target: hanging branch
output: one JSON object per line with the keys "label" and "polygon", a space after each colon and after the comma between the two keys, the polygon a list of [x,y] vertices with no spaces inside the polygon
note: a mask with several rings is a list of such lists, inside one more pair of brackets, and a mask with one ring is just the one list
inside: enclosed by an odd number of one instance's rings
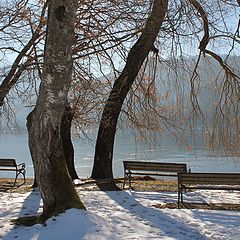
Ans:
{"label": "hanging branch", "polygon": [[198,75],[197,73],[197,69],[201,58],[201,53],[205,54],[206,47],[209,41],[209,29],[208,24],[209,26],[207,15],[205,11],[199,2],[195,0],[188,0],[192,6],[196,9],[202,19],[203,23],[204,36],[202,38],[199,45],[200,52],[195,66],[191,77],[190,79],[191,87],[190,99],[193,107],[193,111],[201,113],[201,111],[196,94],[195,84],[195,80]]}
{"label": "hanging branch", "polygon": [[236,79],[239,79],[240,81],[240,76],[239,76],[233,72],[233,70],[225,63],[224,62],[220,56],[213,52],[209,50],[205,50],[205,53],[209,55],[215,59],[221,66],[226,73],[226,74],[231,76],[232,77]]}
{"label": "hanging branch", "polygon": [[199,48],[201,52],[205,53],[205,50],[207,45],[209,41],[209,29],[208,24],[209,26],[207,15],[205,11],[199,2],[195,0],[188,0],[190,3],[197,11],[200,15],[203,21],[203,25],[204,35],[201,41],[200,42]]}
{"label": "hanging branch", "polygon": [[[17,81],[21,74],[25,69],[22,68],[28,65],[24,64],[20,65],[20,63],[34,44],[37,39],[41,36],[41,29],[44,27],[45,23],[44,18],[48,3],[47,5],[47,0],[43,7],[41,14],[39,23],[36,29],[31,38],[28,42],[20,52],[16,58],[9,72],[5,78],[2,82],[0,86],[0,106],[2,106],[5,98],[11,89],[12,87]],[[18,77],[14,76],[17,75]]]}

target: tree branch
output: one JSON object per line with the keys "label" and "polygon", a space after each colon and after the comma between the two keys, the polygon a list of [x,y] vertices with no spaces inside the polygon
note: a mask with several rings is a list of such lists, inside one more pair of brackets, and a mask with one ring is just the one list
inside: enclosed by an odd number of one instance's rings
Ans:
{"label": "tree branch", "polygon": [[[47,0],[45,4],[43,7],[41,14],[40,21],[32,37],[24,47],[18,55],[15,60],[9,72],[5,78],[2,82],[0,86],[0,106],[2,106],[5,98],[9,92],[11,88],[16,82],[16,77],[13,77],[15,76],[17,70],[18,79],[21,76],[18,74],[23,72],[23,70],[21,70],[24,65],[24,63],[22,66],[18,66],[22,60],[26,55],[26,54],[29,50],[34,44],[34,43],[41,35],[41,30],[45,24],[44,20],[44,16],[47,8],[48,1]],[[21,68],[20,69],[18,72],[19,67]]]}
{"label": "tree branch", "polygon": [[188,0],[190,3],[197,11],[200,15],[203,21],[204,35],[200,43],[199,47],[200,51],[204,53],[207,45],[209,41],[209,33],[208,20],[207,15],[205,11],[199,2],[195,0]]}
{"label": "tree branch", "polygon": [[225,63],[224,62],[220,56],[213,52],[209,50],[205,50],[205,53],[211,56],[212,57],[219,63],[226,73],[227,74],[228,74],[235,78],[235,79],[239,79],[240,81],[240,77],[232,71],[232,69]]}

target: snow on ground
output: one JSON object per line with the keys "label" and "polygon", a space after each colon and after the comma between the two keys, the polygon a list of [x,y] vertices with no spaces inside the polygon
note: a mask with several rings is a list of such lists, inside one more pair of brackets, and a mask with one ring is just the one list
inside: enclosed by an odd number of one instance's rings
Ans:
{"label": "snow on ground", "polygon": [[[157,204],[172,202],[176,202],[178,193],[152,192],[120,191],[105,192],[97,191],[82,191],[78,190],[81,198],[88,210],[86,211],[71,209],[60,215],[52,218],[47,221],[45,225],[36,224],[30,227],[15,227],[11,223],[11,219],[23,216],[32,215],[42,211],[42,203],[38,192],[34,191],[26,194],[0,192],[0,240],[51,240],[55,239],[62,240],[110,240],[141,239],[188,240],[216,239],[221,240],[240,240],[240,212],[217,210],[195,209],[160,209],[153,206]],[[240,197],[239,193],[235,192],[198,191],[185,194],[184,199],[193,201],[239,203]]]}

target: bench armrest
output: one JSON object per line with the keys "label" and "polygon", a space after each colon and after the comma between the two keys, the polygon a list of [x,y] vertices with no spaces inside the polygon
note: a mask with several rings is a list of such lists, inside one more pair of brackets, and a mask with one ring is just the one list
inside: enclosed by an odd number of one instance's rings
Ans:
{"label": "bench armrest", "polygon": [[25,163],[21,163],[17,165],[19,167],[17,168],[25,169]]}

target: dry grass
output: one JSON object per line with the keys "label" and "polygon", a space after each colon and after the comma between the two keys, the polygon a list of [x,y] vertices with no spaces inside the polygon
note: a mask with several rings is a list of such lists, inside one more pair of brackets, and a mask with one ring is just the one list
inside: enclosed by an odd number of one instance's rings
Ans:
{"label": "dry grass", "polygon": [[28,192],[32,190],[33,179],[26,179],[26,181],[24,184],[23,179],[19,178],[17,181],[16,185],[14,187],[14,179],[12,178],[0,178],[0,192],[11,192],[24,193]]}
{"label": "dry grass", "polygon": [[[185,203],[180,203],[180,208],[183,209],[202,209],[217,210],[221,210],[236,211],[240,211],[240,204],[219,203],[197,203],[183,202]],[[176,209],[177,207],[177,203],[165,203],[161,204],[153,205],[153,207],[164,209],[168,208],[169,209]]]}
{"label": "dry grass", "polygon": [[[160,192],[173,191],[177,191],[177,181],[175,180],[164,180],[166,179],[159,180],[147,176],[145,177],[134,177],[132,181],[132,186],[134,190],[139,191],[155,191]],[[24,185],[22,179],[18,179],[17,182],[16,186],[13,186],[14,182],[14,179],[10,178],[0,178],[0,191],[3,192],[12,192],[25,193],[32,190],[33,179],[26,179],[26,183]],[[88,180],[84,180],[84,184],[79,185],[78,187],[82,190],[91,190],[99,190],[99,188],[95,182],[96,181]],[[123,183],[123,179],[117,179],[115,182],[120,189],[122,189]],[[125,189],[129,189],[129,187],[126,183],[125,188]]]}
{"label": "dry grass", "polygon": [[176,178],[172,178],[171,180],[161,179],[155,179],[148,176],[144,176],[146,177],[134,177],[132,181],[131,180],[131,184],[134,190],[141,191],[146,191],[165,192],[177,192],[178,189],[177,182]]}
{"label": "dry grass", "polygon": [[[136,176],[131,180],[132,189],[138,191],[147,191],[164,192],[177,191],[177,181],[176,179],[172,180],[160,179],[155,179],[151,177],[147,176],[140,177]],[[77,186],[83,191],[86,190],[90,191],[95,190],[93,191],[100,190],[98,186],[105,182],[99,182],[96,184],[94,180],[88,179],[90,180],[84,180],[85,184],[81,184]],[[118,178],[120,179],[114,179],[116,184],[120,190],[123,188],[123,178]],[[130,189],[127,183],[125,185],[125,190]]]}

